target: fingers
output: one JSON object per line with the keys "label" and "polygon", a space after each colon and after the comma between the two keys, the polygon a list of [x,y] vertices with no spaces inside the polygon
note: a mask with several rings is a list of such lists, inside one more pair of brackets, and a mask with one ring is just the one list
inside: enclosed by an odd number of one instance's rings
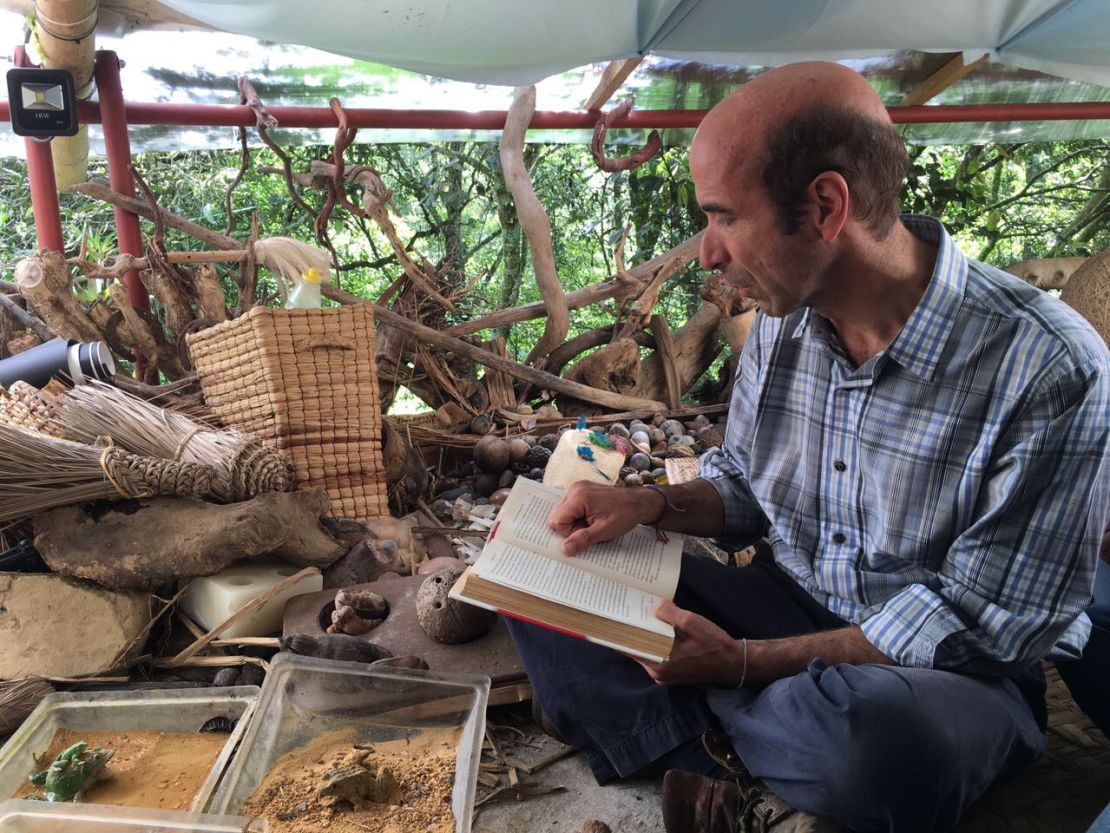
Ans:
{"label": "fingers", "polygon": [[587,513],[586,506],[581,497],[580,492],[572,487],[551,512],[548,518],[548,526],[558,534],[567,537],[584,522]]}

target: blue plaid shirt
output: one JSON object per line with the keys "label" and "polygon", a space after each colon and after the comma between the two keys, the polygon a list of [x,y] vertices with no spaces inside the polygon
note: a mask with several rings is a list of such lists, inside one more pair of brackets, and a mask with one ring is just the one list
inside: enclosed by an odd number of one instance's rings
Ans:
{"label": "blue plaid shirt", "polygon": [[962,255],[939,222],[929,217],[903,217],[911,232],[939,249],[934,274],[919,304],[888,348],[856,368],[841,350],[828,321],[807,308],[778,319],[760,314],[743,351],[732,400],[724,448],[703,456],[698,473],[719,491],[725,506],[724,540],[750,538],[768,529],[776,562],[831,612],[860,626],[870,642],[900,665],[1007,674],[1027,666],[1051,651],[1078,657],[1091,627],[1082,611],[1090,598],[1099,541],[1109,513],[1110,357],[1100,336],[1068,306],[1014,277]]}

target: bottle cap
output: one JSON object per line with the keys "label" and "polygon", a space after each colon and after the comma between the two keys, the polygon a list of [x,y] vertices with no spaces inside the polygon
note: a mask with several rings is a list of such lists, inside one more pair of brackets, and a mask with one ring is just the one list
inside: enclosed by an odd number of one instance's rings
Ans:
{"label": "bottle cap", "polygon": [[311,267],[303,273],[301,277],[306,283],[317,284],[321,284],[324,279],[316,267]]}

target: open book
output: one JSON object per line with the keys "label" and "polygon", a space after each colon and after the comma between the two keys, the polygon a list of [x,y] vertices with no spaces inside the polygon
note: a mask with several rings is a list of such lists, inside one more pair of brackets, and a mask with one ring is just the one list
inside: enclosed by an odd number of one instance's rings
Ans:
{"label": "open book", "polygon": [[618,539],[594,545],[574,558],[561,554],[562,538],[547,526],[547,517],[563,496],[563,491],[525,478],[518,478],[476,563],[465,571],[451,591],[451,597],[610,647],[628,654],[659,662],[668,658],[674,639],[673,627],[655,618],[654,611],[660,600],[673,598],[678,583],[683,536],[671,533],[669,543],[661,543],[651,528],[640,526]]}

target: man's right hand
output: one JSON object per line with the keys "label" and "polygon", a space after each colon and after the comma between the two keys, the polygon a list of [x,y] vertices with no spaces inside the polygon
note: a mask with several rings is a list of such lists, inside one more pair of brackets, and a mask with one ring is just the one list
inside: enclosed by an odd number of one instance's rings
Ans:
{"label": "man's right hand", "polygon": [[659,493],[649,489],[621,488],[580,480],[572,485],[562,500],[552,511],[548,519],[549,527],[565,538],[562,548],[564,554],[570,556],[577,555],[593,544],[613,539],[631,530],[638,524],[653,524],[661,517],[666,507],[664,497]]}

